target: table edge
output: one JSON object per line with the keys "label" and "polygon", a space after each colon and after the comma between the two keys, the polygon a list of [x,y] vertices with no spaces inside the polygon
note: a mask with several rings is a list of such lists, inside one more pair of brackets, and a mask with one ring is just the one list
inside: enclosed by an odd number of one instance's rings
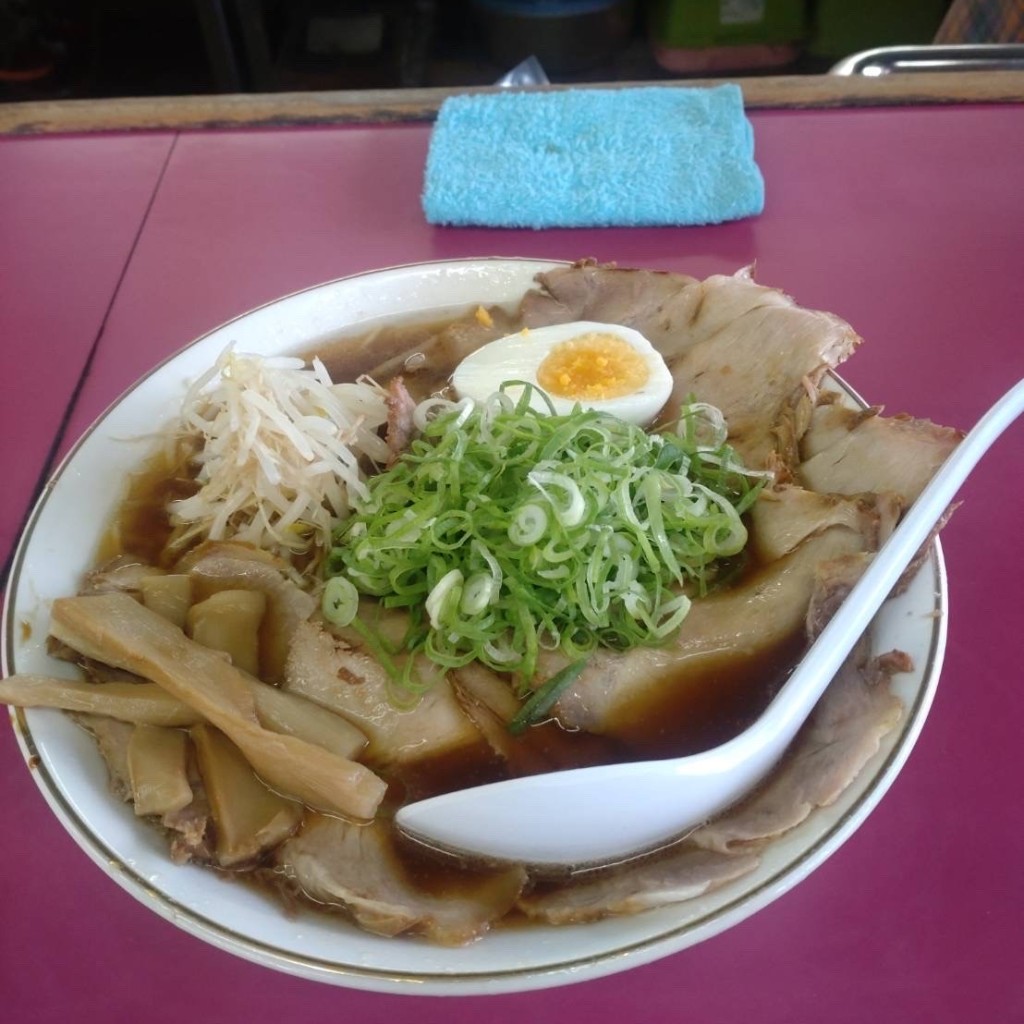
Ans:
{"label": "table edge", "polygon": [[[0,134],[15,135],[103,132],[189,130],[418,122],[431,122],[444,99],[455,94],[497,92],[497,86],[333,91],[45,100],[0,104]],[[767,76],[732,79],[701,79],[556,85],[544,89],[621,88],[648,85],[695,88],[733,80],[742,88],[747,109],[793,109],[978,103],[991,104],[1024,103],[1024,71],[910,72],[877,77],[826,75]]]}

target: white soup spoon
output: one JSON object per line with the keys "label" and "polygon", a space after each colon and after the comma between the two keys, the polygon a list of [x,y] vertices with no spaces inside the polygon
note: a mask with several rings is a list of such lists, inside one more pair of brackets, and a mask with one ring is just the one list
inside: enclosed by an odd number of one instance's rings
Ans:
{"label": "white soup spoon", "polygon": [[408,835],[444,850],[536,865],[565,866],[610,862],[659,846],[727,808],[751,790],[779,760],[908,564],[926,541],[969,473],[1000,434],[1024,411],[1024,379],[997,401],[952,453],[925,488],[760,718],[737,737],[707,751],[678,758],[588,767],[517,778],[458,791],[413,803],[399,810],[396,821]]}

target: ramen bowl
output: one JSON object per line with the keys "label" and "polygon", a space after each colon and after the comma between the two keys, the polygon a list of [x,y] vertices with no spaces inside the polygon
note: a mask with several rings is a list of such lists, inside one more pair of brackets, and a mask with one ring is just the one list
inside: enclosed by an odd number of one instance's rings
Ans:
{"label": "ramen bowl", "polygon": [[[164,837],[110,795],[106,768],[91,737],[60,711],[12,709],[16,737],[37,786],[62,824],[97,867],[156,914],[204,942],[266,967],[321,982],[383,992],[446,995],[504,993],[574,983],[621,971],[679,952],[745,920],[801,882],[860,827],[900,772],[923,726],[938,682],[946,633],[946,585],[941,549],[937,542],[909,588],[883,608],[875,623],[873,643],[878,652],[899,648],[912,657],[915,669],[894,677],[893,688],[906,708],[900,724],[883,738],[880,749],[837,800],[766,846],[757,869],[705,895],[634,915],[578,925],[497,927],[470,946],[444,949],[413,937],[384,938],[362,931],[343,916],[302,909],[286,912],[270,893],[245,885],[227,885],[210,869],[171,863]],[[15,555],[3,620],[3,673],[72,674],[72,667],[48,657],[46,646],[50,601],[75,592],[83,573],[96,561],[102,535],[123,493],[126,479],[149,453],[154,425],[174,420],[189,382],[207,370],[230,342],[239,351],[265,355],[303,352],[398,319],[434,321],[486,304],[516,305],[538,273],[559,264],[519,258],[436,262],[396,267],[336,280],[274,301],[216,328],[168,358],[117,399],[86,432],[57,469],[31,515]],[[838,379],[831,384],[859,401]]]}

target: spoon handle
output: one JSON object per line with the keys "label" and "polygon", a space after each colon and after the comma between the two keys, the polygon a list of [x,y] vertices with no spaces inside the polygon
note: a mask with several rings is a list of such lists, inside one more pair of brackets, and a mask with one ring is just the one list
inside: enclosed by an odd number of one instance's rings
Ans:
{"label": "spoon handle", "polygon": [[809,706],[816,702],[921,546],[925,543],[972,469],[1001,434],[1024,410],[1024,380],[1020,380],[991,407],[964,438],[925,487],[830,620],[786,684],[787,700],[777,699],[758,725],[766,733],[777,732],[792,720],[803,721]]}

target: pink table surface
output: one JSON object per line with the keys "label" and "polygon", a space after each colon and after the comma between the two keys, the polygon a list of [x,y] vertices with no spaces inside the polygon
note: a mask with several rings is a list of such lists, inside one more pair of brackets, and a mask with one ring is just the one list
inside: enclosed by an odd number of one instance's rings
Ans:
{"label": "pink table surface", "polygon": [[4,486],[0,495],[0,564],[6,561],[96,340],[174,138],[169,134],[134,137],[32,140],[11,138],[0,141],[0,327],[4,370],[0,387],[0,435],[3,439]]}
{"label": "pink table surface", "polygon": [[[1020,684],[1024,603],[1019,528],[1024,491],[1020,427],[1002,439],[963,491],[963,504],[944,535],[952,607],[946,663],[931,717],[902,775],[862,828],[809,878],[756,916],[696,947],[627,973],[546,992],[459,1000],[372,994],[333,988],[261,969],[197,941],[145,910],[92,865],[46,809],[8,732],[0,736],[0,791],[6,818],[0,833],[0,988],[4,1020],[281,1021],[566,1021],[863,1022],[1024,1021],[1024,820],[1018,797],[1024,770],[1024,691]],[[428,259],[485,255],[585,258],[707,275],[755,263],[759,280],[848,319],[867,341],[843,373],[869,400],[966,428],[1024,369],[1021,256],[1024,251],[1024,107],[777,112],[753,114],[759,162],[767,180],[767,210],[754,220],[704,229],[511,231],[437,229],[424,223],[418,202],[429,127],[409,126],[199,134],[178,137],[113,301],[64,439],[63,448],[138,374],[203,331],[253,306],[296,289],[369,268]],[[46,375],[40,363],[18,366],[10,402],[20,410]],[[118,165],[117,138],[98,142]],[[75,146],[68,140],[25,145]]]}

